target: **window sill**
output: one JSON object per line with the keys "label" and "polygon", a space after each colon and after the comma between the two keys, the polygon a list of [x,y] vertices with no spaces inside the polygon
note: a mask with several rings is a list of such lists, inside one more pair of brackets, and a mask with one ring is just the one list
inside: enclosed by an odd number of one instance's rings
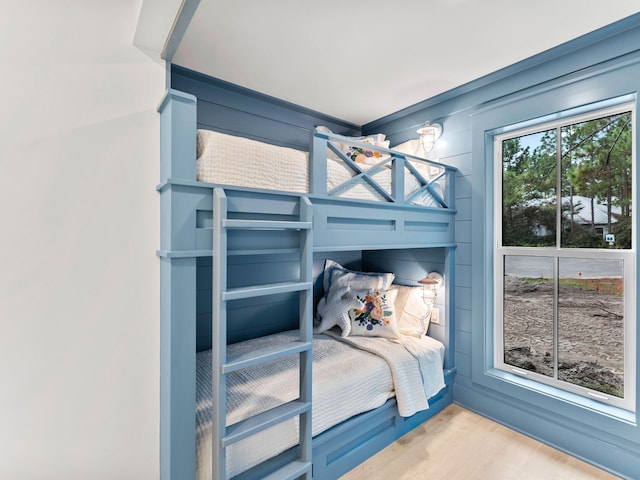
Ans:
{"label": "window sill", "polygon": [[569,392],[529,379],[507,372],[496,369],[489,369],[486,374],[498,380],[503,381],[539,394],[554,398],[562,402],[588,410],[615,420],[621,421],[633,426],[637,426],[637,418],[636,413],[617,407],[609,405]]}

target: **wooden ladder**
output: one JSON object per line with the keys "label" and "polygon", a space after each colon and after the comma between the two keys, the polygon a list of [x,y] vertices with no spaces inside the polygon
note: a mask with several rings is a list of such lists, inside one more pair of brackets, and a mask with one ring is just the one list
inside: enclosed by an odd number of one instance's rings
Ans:
{"label": "wooden ladder", "polygon": [[[243,220],[227,218],[227,198],[222,188],[215,188],[213,194],[213,250],[212,369],[213,404],[212,437],[212,478],[226,479],[226,447],[277,424],[299,416],[299,454],[297,458],[264,478],[279,480],[302,478],[311,480],[312,460],[311,444],[312,436],[311,419],[312,379],[312,307],[313,295],[312,272],[312,205],[306,197],[300,197],[298,221]],[[227,288],[227,233],[230,229],[255,230],[297,230],[300,234],[300,277],[298,281],[234,288]],[[261,349],[232,358],[227,358],[227,301],[278,294],[299,291],[299,322],[300,336],[298,341]],[[226,427],[226,375],[232,372],[294,354],[299,355],[299,398],[232,425]]]}

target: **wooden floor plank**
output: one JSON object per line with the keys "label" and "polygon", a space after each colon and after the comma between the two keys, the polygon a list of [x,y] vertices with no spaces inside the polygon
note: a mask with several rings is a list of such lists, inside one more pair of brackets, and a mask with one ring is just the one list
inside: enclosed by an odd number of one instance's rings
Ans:
{"label": "wooden floor plank", "polygon": [[345,475],[340,480],[458,480],[538,480],[542,478],[552,480],[613,480],[618,478],[593,466],[456,405],[451,405],[443,411]]}

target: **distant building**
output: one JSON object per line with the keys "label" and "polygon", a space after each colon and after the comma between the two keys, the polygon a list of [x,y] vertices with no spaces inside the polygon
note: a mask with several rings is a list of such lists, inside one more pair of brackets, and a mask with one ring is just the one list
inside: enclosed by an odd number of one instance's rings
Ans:
{"label": "distant building", "polygon": [[[563,213],[564,217],[572,220],[577,224],[589,227],[593,220],[594,227],[594,231],[604,238],[610,232],[607,211],[607,204],[601,202],[596,198],[593,199],[593,215],[592,212],[592,203],[591,198],[577,195],[561,197],[564,208]],[[552,232],[548,226],[543,224],[537,224],[533,226],[532,231],[536,236],[549,236]],[[620,206],[611,205],[611,212],[612,216],[611,223],[613,226],[617,221],[617,217],[622,214]],[[555,203],[551,200],[535,200],[528,202],[531,205],[552,205]]]}
{"label": "distant building", "polygon": [[[592,212],[592,202],[591,198],[576,195],[562,198],[563,205],[568,208],[564,213],[565,217],[571,219],[576,223],[582,225],[591,226],[593,220],[594,230],[604,238],[609,232],[610,234],[607,210],[607,204],[599,202],[597,198],[593,199],[593,215]],[[611,225],[617,223],[617,218],[622,212],[620,206],[611,205]],[[570,208],[571,200],[573,205],[573,214]]]}

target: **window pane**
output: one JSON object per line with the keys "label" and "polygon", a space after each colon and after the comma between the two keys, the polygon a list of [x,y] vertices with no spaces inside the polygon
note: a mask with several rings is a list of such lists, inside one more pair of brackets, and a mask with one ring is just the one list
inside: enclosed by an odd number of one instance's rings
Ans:
{"label": "window pane", "polygon": [[562,148],[562,223],[561,243],[563,247],[604,248],[631,248],[632,156],[632,139],[631,112],[624,113],[565,126],[561,128]]}
{"label": "window pane", "polygon": [[504,343],[504,360],[506,364],[552,377],[554,376],[554,319],[553,258],[525,256],[504,256],[504,310],[503,321]]}
{"label": "window pane", "polygon": [[558,379],[608,394],[623,397],[624,387],[624,316],[623,261],[615,260],[560,258],[559,267],[558,370]]}
{"label": "window pane", "polygon": [[503,219],[503,246],[555,246],[556,218],[556,147],[554,130],[542,132],[509,139],[502,142],[502,156],[503,168],[502,177],[503,197],[502,201]]}

